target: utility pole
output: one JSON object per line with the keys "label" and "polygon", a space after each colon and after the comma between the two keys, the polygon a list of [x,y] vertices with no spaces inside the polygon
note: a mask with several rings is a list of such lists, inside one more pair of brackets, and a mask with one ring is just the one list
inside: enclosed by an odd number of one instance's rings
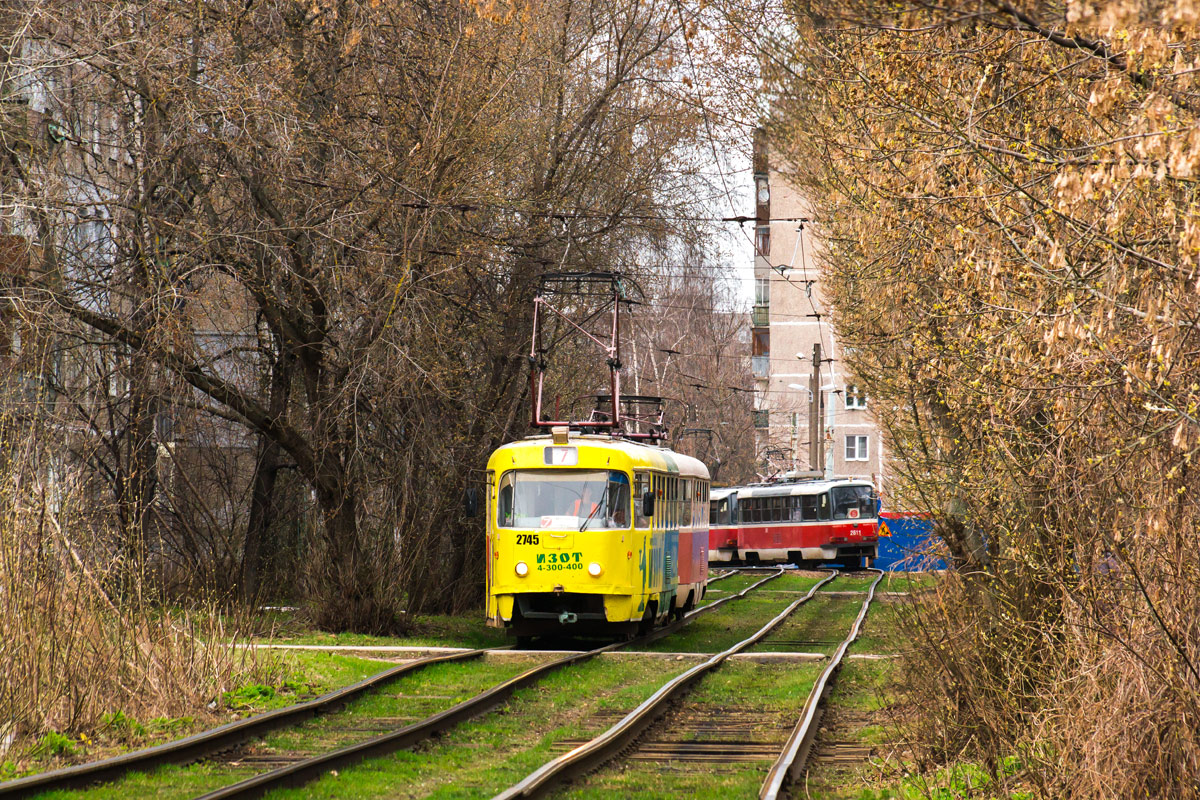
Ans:
{"label": "utility pole", "polygon": [[820,367],[821,361],[821,343],[813,344],[812,371],[810,382],[809,436],[810,443],[809,464],[810,472],[824,471],[824,460],[823,455],[824,445],[821,427],[822,413],[824,404],[821,389]]}

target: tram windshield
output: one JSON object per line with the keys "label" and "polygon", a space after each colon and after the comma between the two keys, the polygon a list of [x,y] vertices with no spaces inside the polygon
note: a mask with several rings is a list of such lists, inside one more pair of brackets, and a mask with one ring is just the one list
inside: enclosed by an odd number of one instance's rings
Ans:
{"label": "tram windshield", "polygon": [[872,518],[876,516],[876,505],[874,496],[870,486],[841,486],[832,488],[832,494],[834,513],[834,519]]}
{"label": "tram windshield", "polygon": [[504,474],[500,482],[497,506],[498,527],[564,530],[626,529],[630,523],[630,497],[628,476],[618,471],[540,470],[513,470]]}
{"label": "tram windshield", "polygon": [[710,525],[731,525],[731,504],[729,496],[718,500],[711,500],[710,519]]}

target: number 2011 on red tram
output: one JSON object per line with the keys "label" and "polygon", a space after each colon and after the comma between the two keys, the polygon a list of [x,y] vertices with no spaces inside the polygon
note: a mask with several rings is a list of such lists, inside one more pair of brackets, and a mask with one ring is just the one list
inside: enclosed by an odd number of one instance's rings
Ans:
{"label": "number 2011 on red tram", "polygon": [[865,480],[840,479],[784,482],[712,489],[710,496],[709,563],[714,564],[792,563],[803,566],[835,562],[847,566],[871,565],[878,553],[878,499],[871,483]]}

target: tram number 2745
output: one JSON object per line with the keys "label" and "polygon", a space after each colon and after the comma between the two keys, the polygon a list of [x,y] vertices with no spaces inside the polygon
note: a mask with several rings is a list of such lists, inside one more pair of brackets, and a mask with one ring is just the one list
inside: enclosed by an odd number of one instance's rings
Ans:
{"label": "tram number 2745", "polygon": [[517,534],[516,544],[521,545],[526,544],[531,545],[535,545],[539,544],[539,534]]}

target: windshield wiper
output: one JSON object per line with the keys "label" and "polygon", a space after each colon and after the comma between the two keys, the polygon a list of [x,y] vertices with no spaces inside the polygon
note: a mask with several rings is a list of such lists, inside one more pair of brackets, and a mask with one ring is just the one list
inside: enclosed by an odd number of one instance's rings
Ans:
{"label": "windshield wiper", "polygon": [[594,517],[601,507],[602,503],[597,503],[588,516],[580,526],[579,530],[581,533]]}

